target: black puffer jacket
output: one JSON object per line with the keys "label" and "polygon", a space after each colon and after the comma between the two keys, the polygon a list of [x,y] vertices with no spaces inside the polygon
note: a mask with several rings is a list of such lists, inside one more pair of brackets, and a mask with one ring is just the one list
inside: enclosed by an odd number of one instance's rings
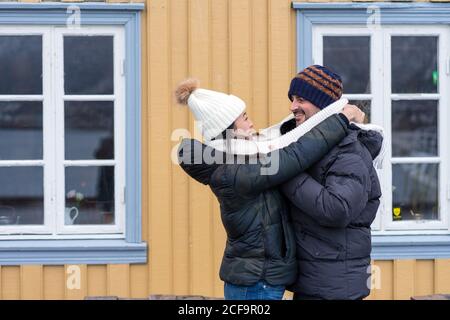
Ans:
{"label": "black puffer jacket", "polygon": [[282,195],[276,187],[298,175],[320,159],[346,135],[347,125],[340,115],[334,115],[320,124],[296,142],[277,152],[278,157],[271,158],[278,161],[278,169],[275,174],[267,175],[261,174],[262,170],[277,163],[237,164],[209,164],[202,158],[202,154],[213,154],[217,160],[217,152],[195,140],[187,139],[183,140],[179,149],[179,162],[184,171],[198,181],[209,186],[220,202],[221,216],[227,235],[227,241],[219,277],[224,281],[237,285],[252,285],[262,279],[273,285],[290,285],[295,281],[297,270],[295,255],[295,239],[289,217],[287,205]]}
{"label": "black puffer jacket", "polygon": [[304,173],[283,185],[283,191],[292,203],[291,213],[297,240],[298,275],[296,283],[289,289],[295,292],[297,297],[328,299],[362,299],[370,293],[367,282],[370,275],[371,231],[370,227],[376,215],[381,194],[380,184],[372,161],[380,151],[382,140],[381,134],[371,131],[363,131],[353,126],[348,136],[320,161]]}

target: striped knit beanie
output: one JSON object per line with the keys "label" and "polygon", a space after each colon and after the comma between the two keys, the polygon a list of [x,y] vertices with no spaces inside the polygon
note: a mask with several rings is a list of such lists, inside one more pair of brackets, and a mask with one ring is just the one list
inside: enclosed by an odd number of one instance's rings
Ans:
{"label": "striped knit beanie", "polygon": [[307,100],[319,108],[322,109],[341,98],[343,90],[343,85],[340,76],[323,66],[317,65],[311,65],[300,72],[292,79],[288,95],[289,99],[293,102],[293,95],[297,96]]}

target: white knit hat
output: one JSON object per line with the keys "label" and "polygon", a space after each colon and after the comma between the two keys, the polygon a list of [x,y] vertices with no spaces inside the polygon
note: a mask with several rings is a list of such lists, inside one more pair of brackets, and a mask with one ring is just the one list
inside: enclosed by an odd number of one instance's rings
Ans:
{"label": "white knit hat", "polygon": [[216,137],[225,130],[243,113],[246,108],[245,102],[236,96],[210,90],[198,88],[199,82],[195,79],[187,79],[178,86],[175,92],[178,103],[188,105],[192,112],[196,121],[198,121],[202,135],[206,141]]}

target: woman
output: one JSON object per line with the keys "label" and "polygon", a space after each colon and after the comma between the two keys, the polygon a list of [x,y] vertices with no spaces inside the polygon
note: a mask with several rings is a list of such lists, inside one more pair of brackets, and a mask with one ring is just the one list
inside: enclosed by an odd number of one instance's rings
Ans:
{"label": "woman", "polygon": [[[355,106],[346,106],[339,115],[332,115],[305,134],[289,143],[300,131],[295,129],[275,142],[265,141],[252,143],[256,138],[252,123],[245,111],[245,103],[236,96],[198,88],[198,82],[188,79],[179,85],[176,91],[176,98],[180,104],[188,105],[195,118],[200,124],[203,137],[210,146],[193,139],[184,139],[181,143],[178,154],[180,164],[184,171],[193,178],[210,187],[220,203],[221,217],[227,236],[227,242],[220,270],[220,278],[225,282],[224,291],[225,299],[242,300],[282,299],[286,287],[296,280],[295,239],[289,219],[287,206],[277,187],[305,170],[320,159],[346,135],[348,121],[362,120],[365,115]],[[259,157],[246,156],[244,160],[233,157],[221,152],[234,148],[238,148],[241,143],[244,147],[253,146],[263,153],[278,147],[283,147],[266,155],[264,163]],[[265,170],[275,163],[268,163],[267,157],[276,162],[275,170]],[[217,148],[216,140],[225,142],[225,148]],[[251,149],[248,155],[253,155]]]}

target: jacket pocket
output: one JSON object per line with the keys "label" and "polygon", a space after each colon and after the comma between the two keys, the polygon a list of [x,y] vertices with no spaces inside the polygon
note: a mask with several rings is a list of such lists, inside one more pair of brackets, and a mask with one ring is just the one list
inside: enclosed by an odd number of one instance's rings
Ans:
{"label": "jacket pocket", "polygon": [[297,237],[297,254],[299,259],[306,260],[340,260],[344,255],[345,251],[343,247],[337,244],[308,232],[301,231],[299,237]]}

